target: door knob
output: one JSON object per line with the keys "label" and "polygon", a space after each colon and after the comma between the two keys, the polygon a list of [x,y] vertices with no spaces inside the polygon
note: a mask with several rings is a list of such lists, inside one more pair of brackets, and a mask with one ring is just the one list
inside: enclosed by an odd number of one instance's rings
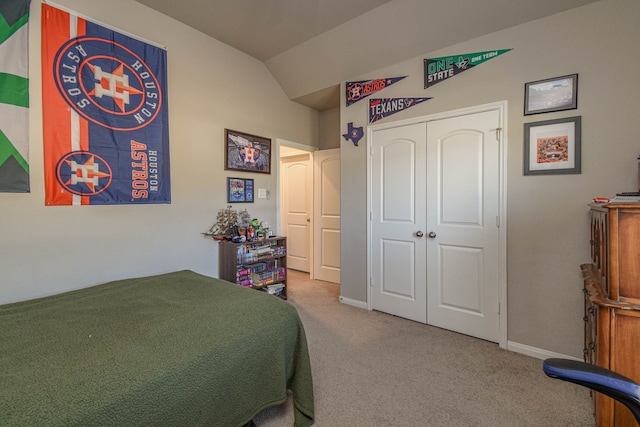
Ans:
{"label": "door knob", "polygon": [[422,235],[424,235],[422,231],[417,231],[415,234],[416,236],[420,238],[424,236]]}
{"label": "door knob", "polygon": [[432,231],[433,232],[429,232],[428,235],[428,237],[432,239],[436,237],[436,233]]}

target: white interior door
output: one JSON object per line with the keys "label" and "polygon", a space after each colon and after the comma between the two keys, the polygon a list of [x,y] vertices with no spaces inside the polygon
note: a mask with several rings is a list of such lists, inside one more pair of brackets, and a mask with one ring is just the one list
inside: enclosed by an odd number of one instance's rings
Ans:
{"label": "white interior door", "polygon": [[428,237],[427,242],[428,324],[433,325],[495,342],[499,342],[499,257],[498,253],[499,243],[500,147],[499,132],[501,116],[498,110],[477,113],[427,122],[427,225]]}
{"label": "white interior door", "polygon": [[310,246],[312,187],[313,171],[313,164],[309,153],[281,158],[282,200],[282,211],[283,233],[287,238],[287,267],[292,269],[306,272],[310,271]]}
{"label": "white interior door", "polygon": [[424,323],[427,319],[426,237],[422,237],[426,224],[426,175],[425,171],[426,153],[426,127],[425,122],[411,125],[371,132],[371,203],[370,286],[371,308]]}
{"label": "white interior door", "polygon": [[340,149],[314,151],[314,162],[313,231],[314,256],[313,261],[313,274],[315,279],[338,283],[340,283]]}

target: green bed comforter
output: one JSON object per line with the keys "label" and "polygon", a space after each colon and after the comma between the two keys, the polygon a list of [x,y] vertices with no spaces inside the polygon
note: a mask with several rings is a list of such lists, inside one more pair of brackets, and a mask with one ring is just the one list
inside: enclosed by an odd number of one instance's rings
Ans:
{"label": "green bed comforter", "polygon": [[287,388],[293,392],[296,427],[313,425],[314,408],[311,369],[303,326],[294,307],[276,297],[188,271],[182,271],[156,276],[124,280],[44,298],[0,306],[0,426],[242,426],[264,408],[285,402]]}

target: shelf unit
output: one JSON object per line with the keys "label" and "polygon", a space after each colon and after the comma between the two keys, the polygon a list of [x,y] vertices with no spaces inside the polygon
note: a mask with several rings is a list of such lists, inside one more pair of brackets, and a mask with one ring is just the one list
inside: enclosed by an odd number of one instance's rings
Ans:
{"label": "shelf unit", "polygon": [[[640,366],[637,362],[638,349],[640,345],[640,257],[640,203],[616,204],[591,204],[591,264],[581,264],[584,281],[585,307],[584,319],[585,325],[585,338],[584,361],[612,370],[640,383]],[[595,419],[598,427],[623,427],[636,425],[635,420],[631,413],[625,406],[602,394],[595,392]]]}
{"label": "shelf unit", "polygon": [[272,237],[263,240],[237,243],[222,240],[219,244],[219,274],[220,278],[240,285],[273,294],[283,299],[287,299],[286,276],[287,267],[286,262],[287,246],[286,237]]}

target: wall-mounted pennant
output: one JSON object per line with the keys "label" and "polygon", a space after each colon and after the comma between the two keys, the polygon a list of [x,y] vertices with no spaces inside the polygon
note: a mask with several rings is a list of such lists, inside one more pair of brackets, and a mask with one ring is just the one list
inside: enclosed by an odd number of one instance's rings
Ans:
{"label": "wall-mounted pennant", "polygon": [[424,79],[425,89],[447,79],[505,53],[513,49],[505,49],[503,50],[496,50],[457,55],[434,58],[428,58],[424,60]]}
{"label": "wall-mounted pennant", "polygon": [[346,134],[342,134],[346,141],[347,140],[351,140],[355,146],[359,146],[358,145],[359,140],[363,137],[364,133],[363,131],[363,127],[355,127],[353,126],[353,122],[349,122],[351,123],[348,123],[348,130]]}
{"label": "wall-mounted pennant", "polygon": [[395,77],[378,79],[361,81],[349,82],[346,83],[346,95],[347,101],[346,105],[348,106],[361,100],[403,79],[408,76],[403,76],[401,77]]}
{"label": "wall-mounted pennant", "polygon": [[424,97],[420,98],[394,98],[372,99],[369,102],[369,123],[373,123],[384,118],[423,102],[432,99],[431,97]]}

